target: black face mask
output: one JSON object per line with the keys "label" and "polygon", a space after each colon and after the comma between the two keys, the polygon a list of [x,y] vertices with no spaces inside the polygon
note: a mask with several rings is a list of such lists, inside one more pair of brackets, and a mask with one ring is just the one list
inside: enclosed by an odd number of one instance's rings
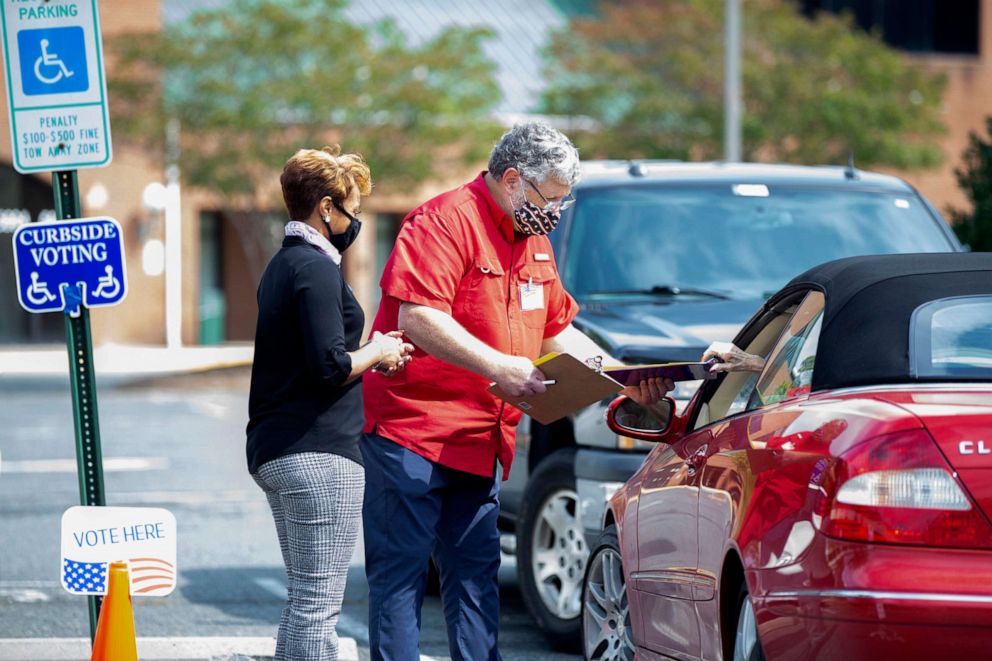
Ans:
{"label": "black face mask", "polygon": [[335,207],[350,220],[350,226],[344,231],[337,234],[333,233],[328,217],[324,216],[324,221],[328,228],[329,238],[329,242],[340,252],[344,252],[356,239],[361,229],[362,224],[360,220],[348,212],[337,202],[332,200]]}

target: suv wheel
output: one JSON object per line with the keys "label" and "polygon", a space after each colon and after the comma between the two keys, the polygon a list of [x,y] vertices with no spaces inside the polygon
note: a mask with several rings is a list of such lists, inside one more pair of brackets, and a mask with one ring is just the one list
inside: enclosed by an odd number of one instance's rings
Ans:
{"label": "suv wheel", "polygon": [[582,583],[588,556],[588,549],[578,517],[578,497],[575,486],[574,465],[574,448],[556,451],[544,460],[530,478],[523,497],[518,527],[517,563],[519,584],[525,604],[540,628],[557,647],[575,649],[579,642]]}
{"label": "suv wheel", "polygon": [[582,606],[582,637],[584,658],[591,661],[608,660],[632,661],[635,654],[628,602],[616,527],[611,524],[601,534],[589,563],[584,582]]}

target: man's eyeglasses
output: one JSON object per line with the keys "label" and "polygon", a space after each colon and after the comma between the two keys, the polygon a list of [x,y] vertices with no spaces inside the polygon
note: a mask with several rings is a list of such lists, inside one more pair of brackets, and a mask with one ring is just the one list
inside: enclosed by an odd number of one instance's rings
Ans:
{"label": "man's eyeglasses", "polygon": [[525,178],[521,177],[541,198],[546,203],[542,210],[545,212],[551,212],[556,210],[560,211],[568,208],[574,204],[575,199],[570,193],[559,200],[549,201],[533,183]]}

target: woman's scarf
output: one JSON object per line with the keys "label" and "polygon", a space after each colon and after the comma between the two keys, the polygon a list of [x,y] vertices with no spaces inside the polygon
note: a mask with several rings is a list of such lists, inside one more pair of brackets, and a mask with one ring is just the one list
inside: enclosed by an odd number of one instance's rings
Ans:
{"label": "woman's scarf", "polygon": [[341,254],[323,235],[311,226],[303,222],[294,220],[287,223],[285,227],[285,235],[299,237],[315,247],[329,257],[336,265],[340,266],[341,260]]}

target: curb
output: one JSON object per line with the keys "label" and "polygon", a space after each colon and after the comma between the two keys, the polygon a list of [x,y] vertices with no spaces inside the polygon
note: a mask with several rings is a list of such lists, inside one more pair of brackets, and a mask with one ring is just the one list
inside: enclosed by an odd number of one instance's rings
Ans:
{"label": "curb", "polygon": [[[172,660],[239,661],[271,659],[275,652],[275,638],[267,637],[140,637],[136,639],[139,659],[153,661]],[[89,638],[17,638],[13,639],[0,639],[0,661],[57,661],[76,660],[85,661],[90,659],[91,644]],[[359,661],[358,648],[355,638],[339,638],[339,661]]]}

